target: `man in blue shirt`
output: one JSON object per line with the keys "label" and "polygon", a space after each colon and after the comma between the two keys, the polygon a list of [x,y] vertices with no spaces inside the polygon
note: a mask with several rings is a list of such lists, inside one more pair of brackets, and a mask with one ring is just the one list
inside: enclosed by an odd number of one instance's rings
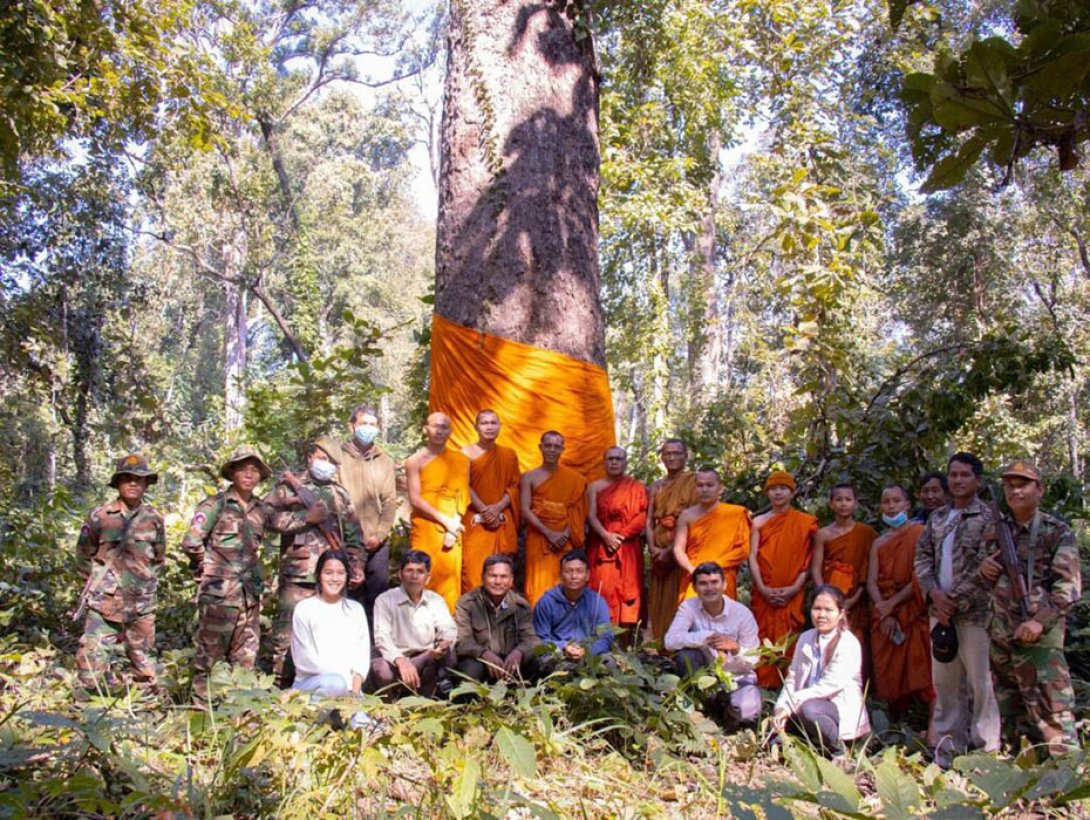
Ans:
{"label": "man in blue shirt", "polygon": [[589,571],[587,556],[583,550],[572,550],[561,557],[561,583],[547,591],[535,606],[533,616],[535,630],[543,643],[552,644],[555,648],[555,659],[574,667],[589,655],[608,656],[613,640],[609,608],[604,598],[595,591],[588,589]]}

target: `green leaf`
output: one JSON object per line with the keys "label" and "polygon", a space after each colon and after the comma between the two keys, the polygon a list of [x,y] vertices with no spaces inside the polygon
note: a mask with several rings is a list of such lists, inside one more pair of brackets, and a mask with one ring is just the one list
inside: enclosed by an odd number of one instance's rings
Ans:
{"label": "green leaf", "polygon": [[897,749],[890,749],[876,769],[876,788],[882,803],[883,812],[889,820],[899,820],[910,817],[913,809],[919,805],[921,796],[920,791],[914,780],[902,771],[897,762]]}
{"label": "green leaf", "polygon": [[535,749],[525,737],[505,726],[498,731],[496,738],[501,754],[520,776],[527,778],[535,776],[537,771],[537,762]]}
{"label": "green leaf", "polygon": [[972,785],[984,792],[993,808],[1000,809],[1006,807],[1019,796],[1032,780],[1032,775],[1011,764],[984,754],[974,754],[956,758],[953,766],[966,777]]}
{"label": "green leaf", "polygon": [[[861,796],[852,778],[839,766],[823,757],[815,756],[815,761],[824,784],[833,794],[818,794],[819,801],[823,804],[840,811],[851,813],[858,812]],[[821,798],[836,798],[826,801]]]}
{"label": "green leaf", "polygon": [[814,754],[810,748],[805,744],[790,738],[784,738],[784,750],[785,758],[792,771],[808,791],[815,793],[821,789],[822,783],[822,777]]}
{"label": "green leaf", "polygon": [[963,144],[957,154],[947,156],[935,163],[928,178],[921,187],[921,193],[932,193],[952,187],[962,180],[970,167],[976,162],[988,141],[978,135],[972,137]]}
{"label": "green leaf", "polygon": [[466,757],[464,761],[462,770],[454,780],[452,795],[448,795],[446,799],[453,815],[457,818],[467,817],[473,815],[477,789],[480,778],[480,765],[475,757]]}

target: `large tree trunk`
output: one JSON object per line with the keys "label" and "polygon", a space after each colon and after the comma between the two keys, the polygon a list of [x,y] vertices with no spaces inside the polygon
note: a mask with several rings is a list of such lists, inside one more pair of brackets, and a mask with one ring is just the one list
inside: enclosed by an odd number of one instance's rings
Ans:
{"label": "large tree trunk", "polygon": [[598,79],[591,37],[578,35],[572,20],[553,2],[518,0],[452,0],[449,54],[442,128],[436,264],[436,310],[443,317],[475,329],[559,352],[603,366],[604,338],[599,292],[597,192],[599,186]]}

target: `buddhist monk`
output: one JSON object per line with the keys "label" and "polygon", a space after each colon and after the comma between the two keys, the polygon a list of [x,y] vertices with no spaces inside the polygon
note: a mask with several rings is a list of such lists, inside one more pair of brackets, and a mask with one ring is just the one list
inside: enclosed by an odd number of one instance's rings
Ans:
{"label": "buddhist monk", "polygon": [[648,494],[643,484],[627,474],[627,452],[621,447],[612,447],[606,450],[604,458],[605,478],[592,482],[588,488],[588,521],[589,527],[587,552],[590,574],[590,587],[604,598],[609,608],[611,622],[625,629],[619,640],[623,646],[630,646],[643,613],[644,557],[641,538],[646,528],[648,508]]}
{"label": "buddhist monk", "polygon": [[[811,562],[813,538],[818,528],[817,519],[791,506],[796,487],[793,477],[786,472],[775,471],[766,480],[764,488],[772,509],[754,519],[749,560],[753,583],[751,607],[757,621],[761,638],[777,643],[800,632],[804,622],[804,590]],[[795,651],[793,641],[779,664],[761,664],[757,669],[759,685],[766,688],[782,687],[781,665],[785,667]]]}
{"label": "buddhist monk", "polygon": [[913,565],[916,545],[924,528],[923,524],[909,520],[910,500],[907,490],[899,485],[890,485],[883,490],[881,500],[882,521],[888,528],[873,544],[870,556],[867,585],[871,602],[871,646],[874,673],[873,682],[878,696],[887,702],[894,714],[902,713],[917,699],[930,703],[933,699],[929,621],[926,603],[916,579]]}
{"label": "buddhist monk", "polygon": [[683,571],[682,582],[678,603],[697,594],[690,584],[692,570],[704,562],[713,562],[724,570],[724,594],[737,601],[737,575],[739,566],[745,562],[750,552],[751,520],[749,512],[742,506],[721,502],[722,485],[719,473],[714,468],[706,467],[697,472],[695,485],[698,503],[686,509],[678,519],[676,537],[673,548],[676,561]]}
{"label": "buddhist monk", "polygon": [[824,584],[833,584],[845,595],[844,607],[849,627],[859,640],[864,652],[865,666],[868,658],[867,648],[870,623],[866,594],[868,565],[871,547],[878,533],[867,524],[856,521],[854,516],[858,508],[858,500],[853,484],[841,483],[832,488],[829,498],[835,521],[819,530],[814,539],[814,551],[811,564],[811,574],[815,588]]}
{"label": "buddhist monk", "polygon": [[461,450],[470,459],[469,474],[470,506],[463,519],[462,593],[468,592],[479,585],[485,559],[490,555],[501,553],[514,557],[517,553],[519,482],[520,473],[518,458],[514,450],[496,443],[501,427],[499,416],[494,410],[486,409],[478,413],[474,423],[479,439]]}
{"label": "buddhist monk", "polygon": [[548,431],[541,436],[539,447],[542,457],[541,465],[523,475],[520,481],[520,509],[527,528],[525,547],[526,573],[525,587],[526,597],[533,606],[546,591],[557,584],[560,576],[560,555],[572,549],[584,547],[587,510],[586,481],[577,471],[559,464],[564,448],[564,437],[557,431]]}
{"label": "buddhist monk", "polygon": [[697,503],[694,473],[685,470],[688,454],[686,445],[681,439],[669,438],[661,445],[659,455],[668,474],[652,484],[649,491],[650,514],[648,519],[646,537],[651,558],[648,610],[652,634],[655,641],[661,644],[676,614],[682,585],[683,572],[676,562],[673,550],[678,518],[684,510]]}
{"label": "buddhist monk", "polygon": [[432,561],[432,574],[428,587],[443,597],[452,613],[461,593],[463,515],[469,504],[469,460],[463,453],[446,447],[453,427],[447,415],[438,412],[429,415],[424,430],[427,444],[405,461],[408,494],[411,507],[410,524],[410,548],[428,553]]}

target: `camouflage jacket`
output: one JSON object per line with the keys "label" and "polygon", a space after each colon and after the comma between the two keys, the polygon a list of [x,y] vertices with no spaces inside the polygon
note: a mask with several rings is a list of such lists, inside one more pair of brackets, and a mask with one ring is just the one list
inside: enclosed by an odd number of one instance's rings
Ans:
{"label": "camouflage jacket", "polygon": [[130,512],[119,498],[93,510],[82,527],[76,548],[77,565],[84,580],[93,574],[97,576],[87,600],[87,606],[110,621],[119,621],[153,612],[155,607],[158,568],[164,563],[166,546],[163,517],[149,504],[142,504]]}
{"label": "camouflage jacket", "polygon": [[[957,606],[957,617],[981,626],[987,624],[990,588],[978,573],[980,563],[990,552],[986,536],[992,527],[993,515],[989,506],[975,497],[971,503],[964,508],[954,524],[954,540],[952,549],[953,587],[945,591]],[[938,580],[943,541],[946,533],[947,521],[951,507],[945,506],[933,511],[916,546],[914,568],[922,593],[925,597],[940,586]]]}
{"label": "camouflage jacket", "polygon": [[[1008,514],[1003,516],[1010,528],[1021,564],[1021,573],[1027,584],[1030,613],[1047,630],[1064,619],[1067,612],[1081,597],[1081,578],[1079,554],[1072,530],[1064,521],[1041,511],[1036,540],[1032,553],[1032,578],[1029,578],[1030,562],[1030,545],[1032,524],[1025,526],[1019,524]],[[1013,596],[1009,577],[1005,570],[996,583],[992,601],[993,613],[1008,624],[1017,625],[1023,621],[1020,609]],[[992,541],[989,546],[993,551],[998,549],[998,543]]]}
{"label": "camouflage jacket", "polygon": [[[280,552],[279,572],[281,577],[297,583],[315,583],[317,558],[331,546],[319,526],[305,523],[306,511],[289,484],[281,480],[266,498],[273,510],[272,527],[282,534]],[[336,482],[315,482],[308,473],[301,483],[324,501],[330,513],[328,521],[339,538],[353,565],[352,569],[362,572],[363,536],[357,515],[347,490]]]}
{"label": "camouflage jacket", "polygon": [[198,597],[203,602],[231,606],[252,606],[260,603],[262,591],[261,545],[270,522],[271,510],[262,498],[253,496],[247,506],[232,488],[205,498],[197,507],[191,525],[182,542],[182,548],[189,557],[191,566],[198,577]]}

